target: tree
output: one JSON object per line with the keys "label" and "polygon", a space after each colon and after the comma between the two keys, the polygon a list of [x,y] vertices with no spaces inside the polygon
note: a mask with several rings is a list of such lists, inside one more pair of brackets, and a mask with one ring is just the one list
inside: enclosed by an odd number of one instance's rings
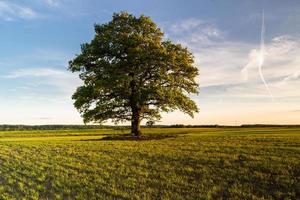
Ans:
{"label": "tree", "polygon": [[113,14],[113,20],[107,23],[95,25],[95,36],[90,43],[81,44],[81,53],[69,62],[69,70],[80,73],[79,77],[83,80],[83,86],[78,87],[72,98],[75,100],[74,105],[80,112],[85,122],[104,122],[110,119],[114,122],[127,121],[131,121],[131,133],[136,136],[141,135],[140,126],[141,119],[156,120],[161,118],[160,112],[168,112],[178,109],[188,114],[192,117],[194,112],[198,112],[197,106],[187,95],[198,92],[198,85],[194,79],[198,74],[198,69],[194,66],[193,54],[179,44],[173,44],[170,40],[163,41],[163,33],[151,19],[143,15],[137,17],[125,12]]}
{"label": "tree", "polygon": [[155,122],[156,121],[150,120],[146,122],[146,126],[149,126],[147,127],[152,128],[154,126]]}

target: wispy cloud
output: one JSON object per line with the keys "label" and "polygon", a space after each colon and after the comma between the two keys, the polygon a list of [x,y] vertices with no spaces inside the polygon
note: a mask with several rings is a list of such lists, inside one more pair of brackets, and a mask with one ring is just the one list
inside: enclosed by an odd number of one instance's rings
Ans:
{"label": "wispy cloud", "polygon": [[34,68],[30,69],[19,69],[12,72],[8,75],[4,77],[9,78],[14,78],[31,77],[69,77],[70,75],[71,74],[67,74],[65,71],[49,68]]}
{"label": "wispy cloud", "polygon": [[1,58],[0,63],[0,68],[12,69],[11,68],[13,67],[15,69],[22,68],[38,68],[41,66],[52,66],[49,68],[60,68],[61,66],[65,66],[67,65],[69,60],[74,56],[74,54],[65,50],[61,49],[50,49],[45,48],[43,49],[37,48],[32,50],[28,50],[26,53],[22,54],[21,53],[12,57],[5,57]]}
{"label": "wispy cloud", "polygon": [[14,3],[7,1],[0,1],[0,18],[6,21],[12,21],[18,19],[27,19],[25,20],[37,18],[38,16],[37,12],[35,11],[31,8],[30,7]]}
{"label": "wispy cloud", "polygon": [[[265,64],[263,70],[265,77],[269,84],[270,89],[273,93],[275,98],[300,98],[300,60],[298,55],[300,55],[300,40],[294,37],[288,36],[280,36],[272,39],[266,46],[266,57]],[[250,50],[248,57],[248,63],[245,67],[249,69],[248,77],[248,81],[243,83],[243,76],[241,76],[240,83],[231,87],[226,91],[226,96],[233,96],[241,98],[244,97],[253,97],[257,98],[262,97],[266,97],[268,96],[263,85],[259,79],[259,75],[256,66],[257,52],[258,50],[254,48]],[[238,80],[238,77],[235,78]],[[234,73],[228,72],[232,74]]]}
{"label": "wispy cloud", "polygon": [[45,3],[49,6],[54,7],[58,7],[60,3],[60,1],[58,0],[45,0]]}
{"label": "wispy cloud", "polygon": [[[266,46],[266,60],[264,69],[263,69],[267,79],[271,82],[275,90],[279,88],[284,89],[281,87],[285,86],[285,90],[289,90],[293,88],[293,84],[295,84],[295,81],[299,81],[300,71],[300,60],[298,55],[300,54],[300,40],[295,37],[284,35],[286,36],[281,36],[273,38]],[[247,66],[251,71],[249,79],[250,79],[250,83],[257,81],[257,75],[254,63],[256,58],[255,54],[257,53],[257,49],[252,49],[249,56],[249,61]]]}
{"label": "wispy cloud", "polygon": [[214,23],[205,21],[200,19],[190,18],[188,19],[182,20],[173,24],[170,26],[166,28],[167,33],[169,34],[174,38],[178,40],[178,42],[182,43],[187,46],[192,46],[200,42],[203,44],[209,44],[213,41],[223,38],[225,33],[219,29],[217,27]]}
{"label": "wispy cloud", "polygon": [[297,71],[288,76],[283,79],[283,81],[291,81],[295,80],[300,79],[300,71]]}
{"label": "wispy cloud", "polygon": [[[259,50],[259,44],[242,41],[232,41],[227,38],[227,31],[220,30],[216,25],[200,20],[192,19],[188,19],[176,23],[170,26],[167,30],[169,37],[174,38],[187,46],[194,53],[196,65],[199,66],[200,74],[199,79],[200,87],[204,93],[199,92],[206,97],[223,98],[268,98],[268,94],[261,80],[256,66],[257,60],[257,54]],[[298,37],[287,35],[281,35],[267,40],[265,48],[265,63],[263,69],[263,73],[269,84],[270,89],[273,91],[276,98],[300,98],[300,57],[300,41]],[[241,71],[247,65],[248,73],[248,79],[246,83]],[[259,34],[259,30],[256,32]]]}
{"label": "wispy cloud", "polygon": [[193,18],[189,18],[178,22],[171,25],[170,30],[174,33],[181,33],[187,31],[191,31],[193,29],[198,28],[206,23],[202,20]]}
{"label": "wispy cloud", "polygon": [[[82,84],[81,80],[78,78],[78,74],[74,74],[66,70],[57,69],[53,68],[27,68],[23,69],[18,69],[11,72],[2,78],[13,79],[24,80],[26,83],[26,91],[30,90],[34,93],[38,92],[37,87],[51,86],[52,90],[57,91],[52,95],[58,95],[63,98],[69,98],[78,86]],[[34,97],[38,95],[32,95],[31,97],[36,98]]]}

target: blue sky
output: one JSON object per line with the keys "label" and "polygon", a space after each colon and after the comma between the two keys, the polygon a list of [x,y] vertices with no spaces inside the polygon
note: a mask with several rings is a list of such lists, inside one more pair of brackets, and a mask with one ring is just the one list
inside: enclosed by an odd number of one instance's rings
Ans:
{"label": "blue sky", "polygon": [[[80,44],[90,41],[94,36],[93,24],[108,22],[114,12],[127,11],[137,15],[144,14],[149,16],[165,31],[165,37],[186,46],[194,53],[196,64],[201,72],[197,80],[200,84],[200,95],[192,97],[200,107],[200,113],[195,115],[194,120],[178,112],[164,114],[160,123],[165,124],[183,123],[188,124],[232,124],[265,123],[300,124],[300,0],[268,0],[262,1],[248,0],[197,0],[183,1],[171,0],[161,1],[125,0],[121,1],[103,0],[18,0],[0,1],[0,111],[0,124],[75,124],[82,123],[80,116],[73,107],[71,97],[76,87],[81,84],[76,75],[67,71],[68,62],[80,51]],[[260,46],[260,37],[263,9],[265,14],[265,48],[263,70],[264,77],[274,97],[271,98],[258,73],[257,62]],[[246,69],[247,79],[243,70]]]}

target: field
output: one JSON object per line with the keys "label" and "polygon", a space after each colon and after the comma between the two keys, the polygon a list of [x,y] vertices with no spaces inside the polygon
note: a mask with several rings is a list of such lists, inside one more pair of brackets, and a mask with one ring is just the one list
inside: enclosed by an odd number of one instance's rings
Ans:
{"label": "field", "polygon": [[0,132],[0,199],[186,199],[300,199],[300,128],[283,128],[162,128],[144,129],[145,136],[138,141],[126,136],[127,130],[111,130],[107,129],[97,130],[14,131]]}

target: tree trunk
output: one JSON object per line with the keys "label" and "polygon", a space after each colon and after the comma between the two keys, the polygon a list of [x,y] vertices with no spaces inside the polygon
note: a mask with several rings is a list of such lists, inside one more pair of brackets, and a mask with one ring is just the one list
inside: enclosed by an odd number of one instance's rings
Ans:
{"label": "tree trunk", "polygon": [[131,127],[131,132],[134,136],[138,136],[137,137],[141,135],[140,126],[140,120],[141,122],[140,115],[140,110],[136,108],[133,108],[132,111]]}
{"label": "tree trunk", "polygon": [[130,82],[131,94],[130,101],[132,114],[131,123],[131,133],[132,135],[137,137],[141,135],[140,127],[141,115],[141,110],[138,105],[137,96],[137,92],[136,83],[134,79],[134,74],[132,73],[129,75],[132,77],[132,81]]}

